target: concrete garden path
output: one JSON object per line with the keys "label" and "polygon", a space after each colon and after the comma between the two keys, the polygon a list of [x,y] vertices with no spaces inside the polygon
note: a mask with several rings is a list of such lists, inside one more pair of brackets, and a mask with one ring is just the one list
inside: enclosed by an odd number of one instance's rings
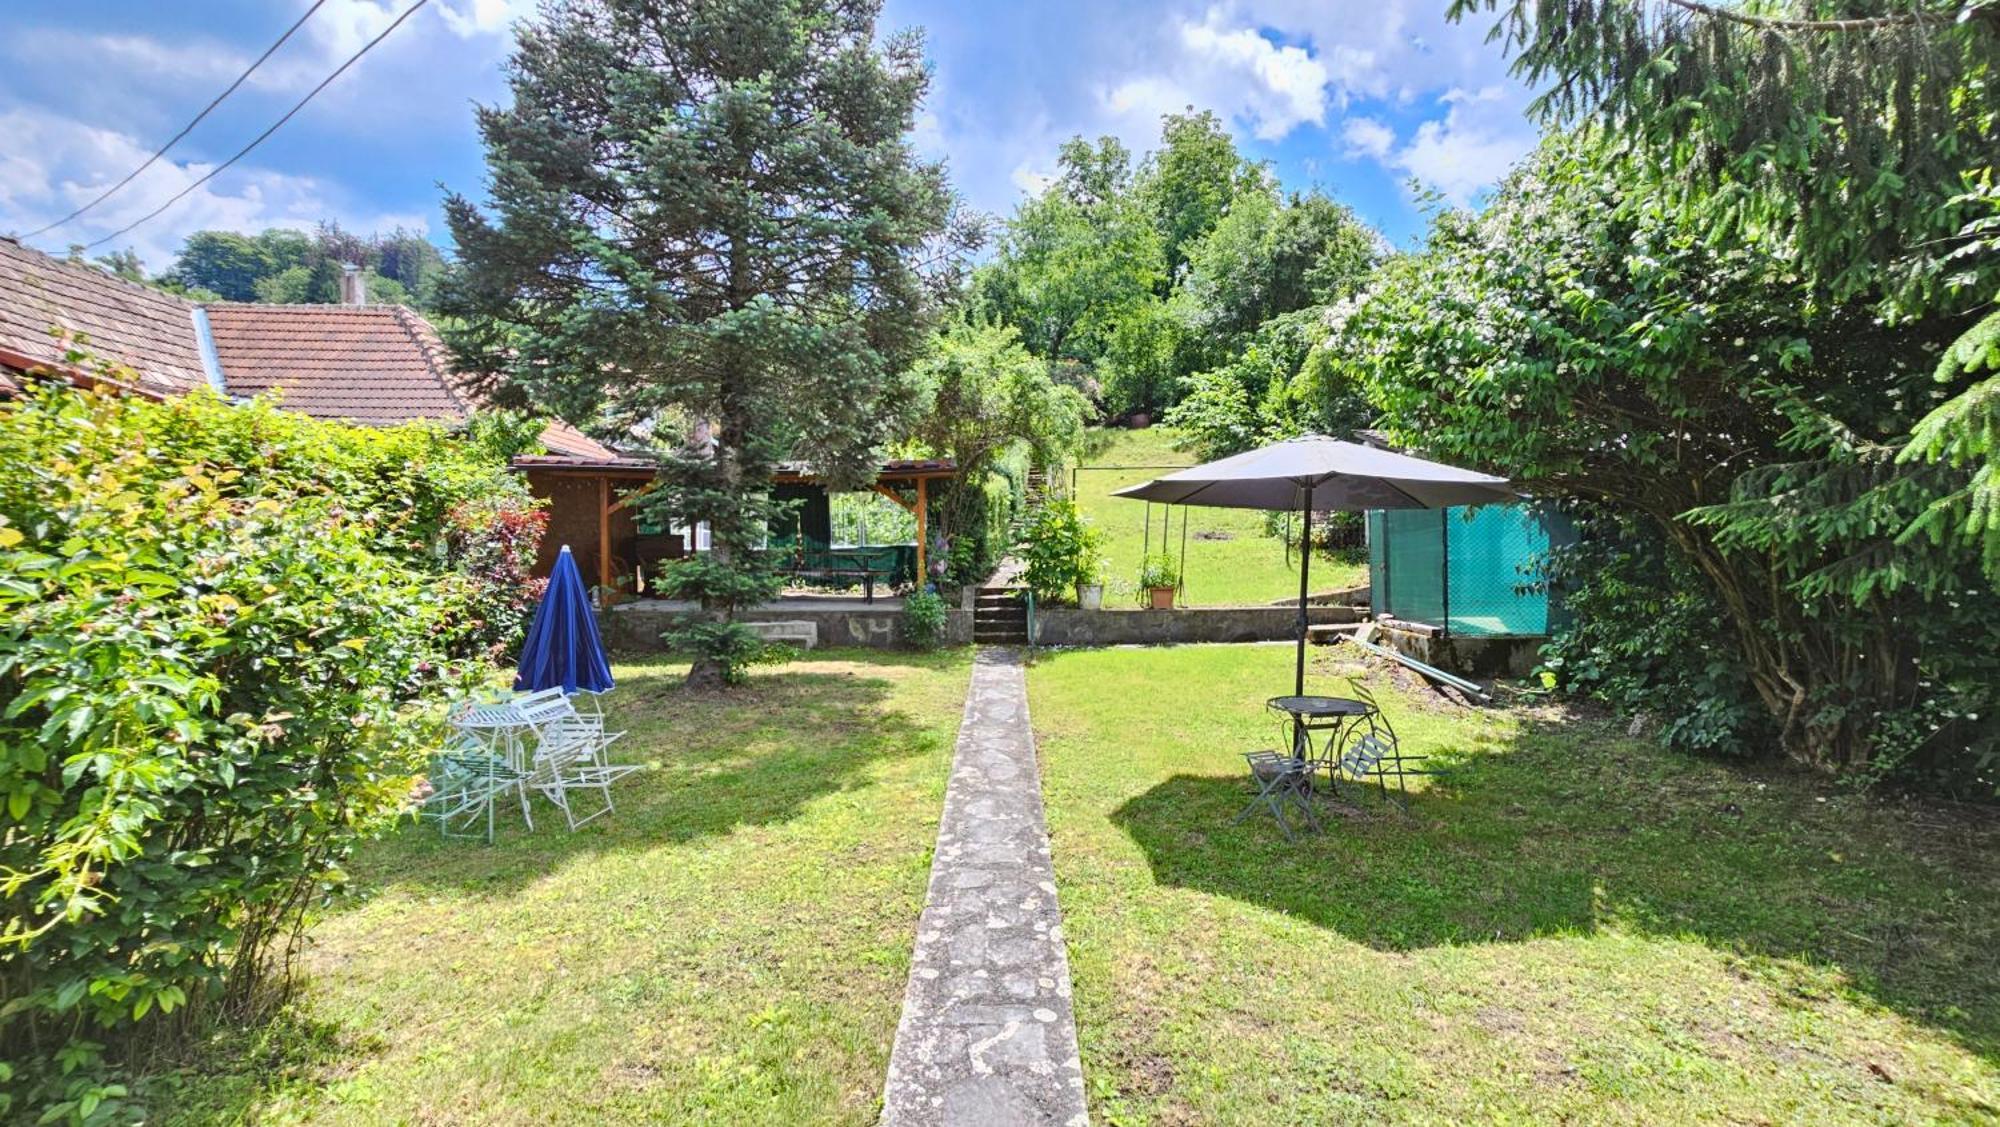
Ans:
{"label": "concrete garden path", "polygon": [[976,657],[948,787],[928,889],[885,1090],[883,1123],[889,1127],[1019,1125],[1085,1125],[1087,1121],[1067,965],[1020,652],[1010,648],[983,647]]}

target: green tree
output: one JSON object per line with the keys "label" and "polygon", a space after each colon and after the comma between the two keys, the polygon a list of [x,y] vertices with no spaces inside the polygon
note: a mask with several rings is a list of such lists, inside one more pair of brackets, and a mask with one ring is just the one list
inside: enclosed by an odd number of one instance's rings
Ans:
{"label": "green tree", "polygon": [[1138,176],[1136,190],[1160,234],[1167,279],[1175,279],[1189,258],[1191,245],[1214,229],[1241,196],[1274,197],[1275,185],[1266,169],[1241,157],[1218,117],[1210,111],[1166,115],[1162,120],[1161,147],[1148,157]]}
{"label": "green tree", "polygon": [[264,269],[267,273],[278,272],[295,267],[309,267],[315,260],[320,248],[315,237],[299,230],[287,228],[269,228],[254,237],[254,245],[265,261]]}
{"label": "green tree", "polygon": [[1081,438],[1087,404],[1076,390],[1058,385],[1050,377],[1047,363],[1027,352],[1013,327],[960,318],[946,323],[934,337],[928,352],[914,367],[923,409],[910,435],[935,454],[952,458],[965,476],[975,476],[986,469],[998,453],[1017,443],[1026,444],[1038,464],[1057,464],[1074,452]]}
{"label": "green tree", "polygon": [[1012,543],[1009,532],[1029,466],[1061,467],[1080,445],[1089,404],[1080,392],[1052,381],[1048,364],[1026,351],[1013,327],[959,317],[944,323],[914,371],[921,411],[909,434],[924,453],[952,458],[958,468],[957,480],[937,496],[934,527],[949,543],[952,580],[974,582],[984,578]]}
{"label": "green tree", "polygon": [[1190,248],[1189,268],[1176,294],[1175,306],[1191,333],[1227,349],[1275,317],[1352,296],[1366,280],[1380,257],[1381,239],[1346,208],[1318,192],[1283,199],[1261,194],[1241,195],[1227,216]]}
{"label": "green tree", "polygon": [[1218,366],[1190,375],[1184,382],[1186,395],[1167,412],[1164,421],[1184,434],[1188,446],[1206,460],[1236,453],[1268,440],[1302,433],[1308,421],[1323,423],[1313,429],[1345,432],[1363,425],[1352,396],[1338,397],[1335,386],[1318,372],[1308,381],[1303,366],[1328,334],[1321,310],[1310,308],[1273,316],[1245,336],[1235,353]]}
{"label": "green tree", "polygon": [[280,272],[258,279],[253,290],[256,301],[269,304],[303,304],[308,302],[307,294],[312,281],[312,272],[307,266],[300,265],[290,267]]}
{"label": "green tree", "polygon": [[[1340,342],[1396,440],[1450,459],[1499,470],[1541,495],[1572,498],[1643,516],[1706,588],[1728,634],[1711,640],[1758,696],[1775,743],[1800,761],[1831,770],[1878,772],[1909,756],[1947,764],[1964,779],[1994,744],[1994,672],[2000,668],[2000,632],[1975,571],[1961,554],[1894,542],[1915,516],[1965,484],[1966,474],[1936,465],[1894,472],[1894,452],[1940,394],[1919,358],[1952,341],[1969,323],[1965,313],[1883,324],[1872,301],[1802,277],[1795,262],[1664,209],[1623,160],[1617,142],[1586,134],[1552,138],[1479,217],[1445,215],[1422,253],[1395,260],[1342,324]],[[1716,660],[1690,643],[1688,660]]]}
{"label": "green tree", "polygon": [[[397,283],[407,296],[404,300],[421,308],[428,308],[434,299],[436,287],[445,267],[443,258],[437,247],[422,235],[399,227],[388,235],[377,238],[374,244],[374,271],[384,279]],[[371,301],[375,299],[371,288]]]}
{"label": "green tree", "polygon": [[[1950,540],[1979,548],[1989,577],[2000,578],[2000,388],[1987,357],[2000,328],[2000,217],[1996,217],[1995,156],[2000,150],[2000,101],[1994,85],[2000,50],[2000,7],[1984,0],[1909,0],[1863,5],[1794,0],[1736,8],[1684,0],[1602,0],[1557,6],[1518,0],[1454,0],[1454,19],[1498,10],[1496,34],[1516,56],[1516,73],[1544,91],[1536,106],[1552,123],[1595,122],[1612,138],[1626,177],[1683,222],[1793,261],[1807,282],[1836,299],[1869,301],[1890,321],[1986,308],[1990,316],[1949,350],[1935,372],[1939,383],[1964,389],[1920,426],[1898,462],[1876,467],[1876,476],[1893,489],[1909,466],[1938,463],[1975,471],[1966,488],[1938,500],[1906,532],[1905,539]],[[1990,377],[1970,384],[1963,376],[1980,370]]]}
{"label": "green tree", "polygon": [[1094,367],[1103,357],[1120,322],[1153,300],[1164,273],[1159,240],[1148,216],[1129,193],[1129,155],[1115,139],[1106,138],[1094,146],[1077,138],[1063,145],[1058,179],[1039,196],[1023,204],[1000,237],[994,259],[976,274],[974,284],[976,305],[984,312],[1014,326],[1033,353],[1049,360],[1072,360]]}
{"label": "green tree", "polygon": [[229,231],[198,231],[188,236],[172,269],[165,275],[165,279],[188,289],[203,289],[219,294],[226,301],[257,301],[256,283],[272,272],[270,259],[255,238]]}
{"label": "green tree", "polygon": [[710,526],[714,550],[662,578],[676,594],[701,600],[675,640],[695,654],[690,685],[733,683],[761,648],[735,612],[776,592],[776,576],[758,546],[771,520],[770,479],[781,458],[805,457],[837,484],[864,480],[878,444],[894,430],[902,390],[898,377],[925,340],[927,293],[915,261],[948,221],[949,195],[941,166],[917,161],[906,139],[929,81],[916,33],[876,37],[877,3],[827,0],[708,0],[668,7],[636,0],[556,0],[520,27],[509,71],[512,104],[478,111],[490,169],[490,214],[457,194],[445,203],[462,268],[447,285],[444,305],[465,320],[449,334],[466,370],[497,373],[511,391],[564,417],[650,425],[677,412],[704,423],[702,439],[665,453],[654,507]]}
{"label": "green tree", "polygon": [[136,252],[130,248],[100,256],[95,260],[95,264],[110,273],[126,281],[143,284],[146,280],[143,264]]}

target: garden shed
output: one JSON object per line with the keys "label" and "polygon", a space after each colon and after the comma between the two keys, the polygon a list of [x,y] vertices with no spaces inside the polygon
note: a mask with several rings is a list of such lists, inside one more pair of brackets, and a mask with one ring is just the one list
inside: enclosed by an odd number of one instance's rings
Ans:
{"label": "garden shed", "polygon": [[1367,514],[1371,599],[1375,616],[1431,628],[1447,635],[1478,637],[1543,637],[1562,624],[1564,612],[1559,594],[1547,580],[1543,569],[1550,550],[1576,541],[1574,525],[1551,505],[1526,502],[1440,509],[1374,510]]}

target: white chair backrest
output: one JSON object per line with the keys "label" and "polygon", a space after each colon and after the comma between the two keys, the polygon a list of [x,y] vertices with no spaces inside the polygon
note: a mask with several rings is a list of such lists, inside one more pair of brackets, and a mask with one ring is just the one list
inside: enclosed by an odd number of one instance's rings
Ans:
{"label": "white chair backrest", "polygon": [[538,729],[559,721],[575,718],[577,714],[573,704],[558,690],[553,690],[553,695],[541,693],[519,699],[513,704],[524,722]]}
{"label": "white chair backrest", "polygon": [[1354,741],[1341,756],[1341,768],[1354,778],[1363,778],[1375,771],[1385,756],[1390,755],[1391,745],[1375,733],[1371,732]]}
{"label": "white chair backrest", "polygon": [[451,723],[460,729],[473,728],[499,728],[519,725],[522,721],[513,702],[480,702],[467,705],[451,717]]}

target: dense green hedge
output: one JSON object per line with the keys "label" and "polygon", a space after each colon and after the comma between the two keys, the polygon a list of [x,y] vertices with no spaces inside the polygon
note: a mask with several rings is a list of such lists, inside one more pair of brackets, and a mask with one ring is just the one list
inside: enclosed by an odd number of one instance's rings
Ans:
{"label": "dense green hedge", "polygon": [[136,1109],[116,1077],[120,1057],[167,1043],[197,1018],[247,1012],[293,945],[305,913],[339,887],[350,847],[402,808],[446,694],[515,628],[539,516],[500,458],[433,428],[360,429],[202,395],[160,404],[43,387],[0,409],[0,685],[0,1082],[0,1117],[33,1109],[76,1120],[128,1119]]}

